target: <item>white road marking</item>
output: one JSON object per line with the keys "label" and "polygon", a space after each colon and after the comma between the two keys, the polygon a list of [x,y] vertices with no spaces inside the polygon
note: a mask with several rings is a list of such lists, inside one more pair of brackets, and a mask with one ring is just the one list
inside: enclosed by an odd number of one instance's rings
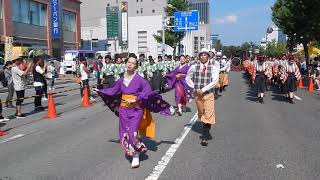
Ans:
{"label": "white road marking", "polygon": [[284,165],[283,164],[280,164],[276,165],[276,168],[279,169],[279,168],[284,169]]}
{"label": "white road marking", "polygon": [[0,142],[0,144],[15,140],[16,139],[20,138],[26,135],[24,134],[19,134],[14,136],[13,136],[5,139]]}
{"label": "white road marking", "polygon": [[294,94],[294,98],[301,101],[303,100],[299,97],[295,95]]}
{"label": "white road marking", "polygon": [[187,126],[186,125],[180,136],[176,139],[174,144],[172,144],[165,154],[158,163],[153,169],[152,171],[146,179],[147,180],[157,180],[160,176],[177,150],[182,143],[185,138],[189,132],[196,121],[197,121],[198,117],[197,112],[189,122]]}

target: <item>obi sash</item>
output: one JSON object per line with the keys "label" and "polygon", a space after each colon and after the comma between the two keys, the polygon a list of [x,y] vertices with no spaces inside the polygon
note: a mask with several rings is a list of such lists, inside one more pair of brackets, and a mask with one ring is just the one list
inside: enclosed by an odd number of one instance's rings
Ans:
{"label": "obi sash", "polygon": [[[143,116],[140,122],[139,134],[142,136],[144,136],[150,138],[154,138],[155,136],[155,122],[150,111],[146,108],[144,108]],[[129,104],[125,101],[130,100],[135,100],[137,96],[124,94],[123,93],[121,101],[120,106],[125,107],[140,107],[140,104],[137,102],[131,103]]]}

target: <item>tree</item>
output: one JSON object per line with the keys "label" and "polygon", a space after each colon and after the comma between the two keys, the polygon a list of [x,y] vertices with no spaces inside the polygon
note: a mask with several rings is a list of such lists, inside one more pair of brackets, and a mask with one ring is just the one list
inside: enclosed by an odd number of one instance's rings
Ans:
{"label": "tree", "polygon": [[278,57],[284,54],[286,54],[287,50],[286,47],[286,43],[282,42],[276,42],[276,40],[272,40],[271,42],[268,42],[267,46],[266,55],[270,57]]}
{"label": "tree", "polygon": [[[181,0],[168,0],[167,4],[169,5],[165,8],[166,16],[168,17],[172,17],[176,11],[186,11],[190,9],[191,7],[191,5],[187,2],[189,1]],[[186,34],[183,32],[174,32],[172,28],[165,30],[165,40],[166,44],[174,48],[174,51],[179,44],[179,48],[180,47],[180,43]],[[154,37],[158,43],[162,43],[162,34],[158,35],[159,34],[155,35],[154,36]],[[172,19],[170,19],[169,24],[169,26],[173,26],[174,24],[174,20]]]}
{"label": "tree", "polygon": [[318,42],[315,42],[314,46],[319,49],[320,47],[320,41],[316,41]]}
{"label": "tree", "polygon": [[226,56],[231,57],[238,57],[242,58],[246,56],[247,58],[250,55],[254,55],[254,53],[255,49],[259,49],[261,47],[252,42],[245,42],[240,46],[224,46],[223,48],[223,52]]}
{"label": "tree", "polygon": [[275,24],[287,34],[289,39],[288,44],[290,50],[292,50],[295,45],[302,43],[305,51],[305,57],[309,65],[308,43],[314,40],[320,40],[320,13],[319,9],[320,5],[320,1],[308,0],[276,0],[272,8],[272,19]]}
{"label": "tree", "polygon": [[224,46],[222,49],[224,55],[228,56],[226,57],[232,57],[230,58],[237,56],[239,56],[239,48],[240,50],[239,46]]}
{"label": "tree", "polygon": [[222,46],[221,40],[217,40],[214,45],[215,50],[217,51],[221,51],[223,48],[223,44]]}

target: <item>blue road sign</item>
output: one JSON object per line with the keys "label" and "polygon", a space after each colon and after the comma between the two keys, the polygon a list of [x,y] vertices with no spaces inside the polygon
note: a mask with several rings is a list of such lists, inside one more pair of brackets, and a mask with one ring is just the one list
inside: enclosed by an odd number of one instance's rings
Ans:
{"label": "blue road sign", "polygon": [[196,31],[198,30],[199,22],[199,13],[197,10],[193,10],[191,11],[175,12],[174,17],[174,30],[175,32],[192,31]]}
{"label": "blue road sign", "polygon": [[60,24],[61,22],[60,16],[61,8],[61,1],[59,0],[51,0],[51,27],[52,37],[53,39],[58,38],[60,38],[61,34],[60,30],[61,30]]}

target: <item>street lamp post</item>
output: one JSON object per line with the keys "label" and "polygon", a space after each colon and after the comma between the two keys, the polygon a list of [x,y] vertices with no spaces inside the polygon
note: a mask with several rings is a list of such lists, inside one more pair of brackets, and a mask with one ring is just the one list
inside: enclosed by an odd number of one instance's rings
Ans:
{"label": "street lamp post", "polygon": [[[171,16],[167,17],[166,19],[166,17],[165,13],[162,17],[162,48],[161,46],[162,53],[162,57],[164,60],[165,52],[165,32],[166,28],[172,27],[171,26],[167,26],[166,23],[167,19],[168,17],[169,18],[170,21],[170,18],[174,18]],[[176,8],[171,5],[173,4],[167,4],[167,7],[175,9]]]}

